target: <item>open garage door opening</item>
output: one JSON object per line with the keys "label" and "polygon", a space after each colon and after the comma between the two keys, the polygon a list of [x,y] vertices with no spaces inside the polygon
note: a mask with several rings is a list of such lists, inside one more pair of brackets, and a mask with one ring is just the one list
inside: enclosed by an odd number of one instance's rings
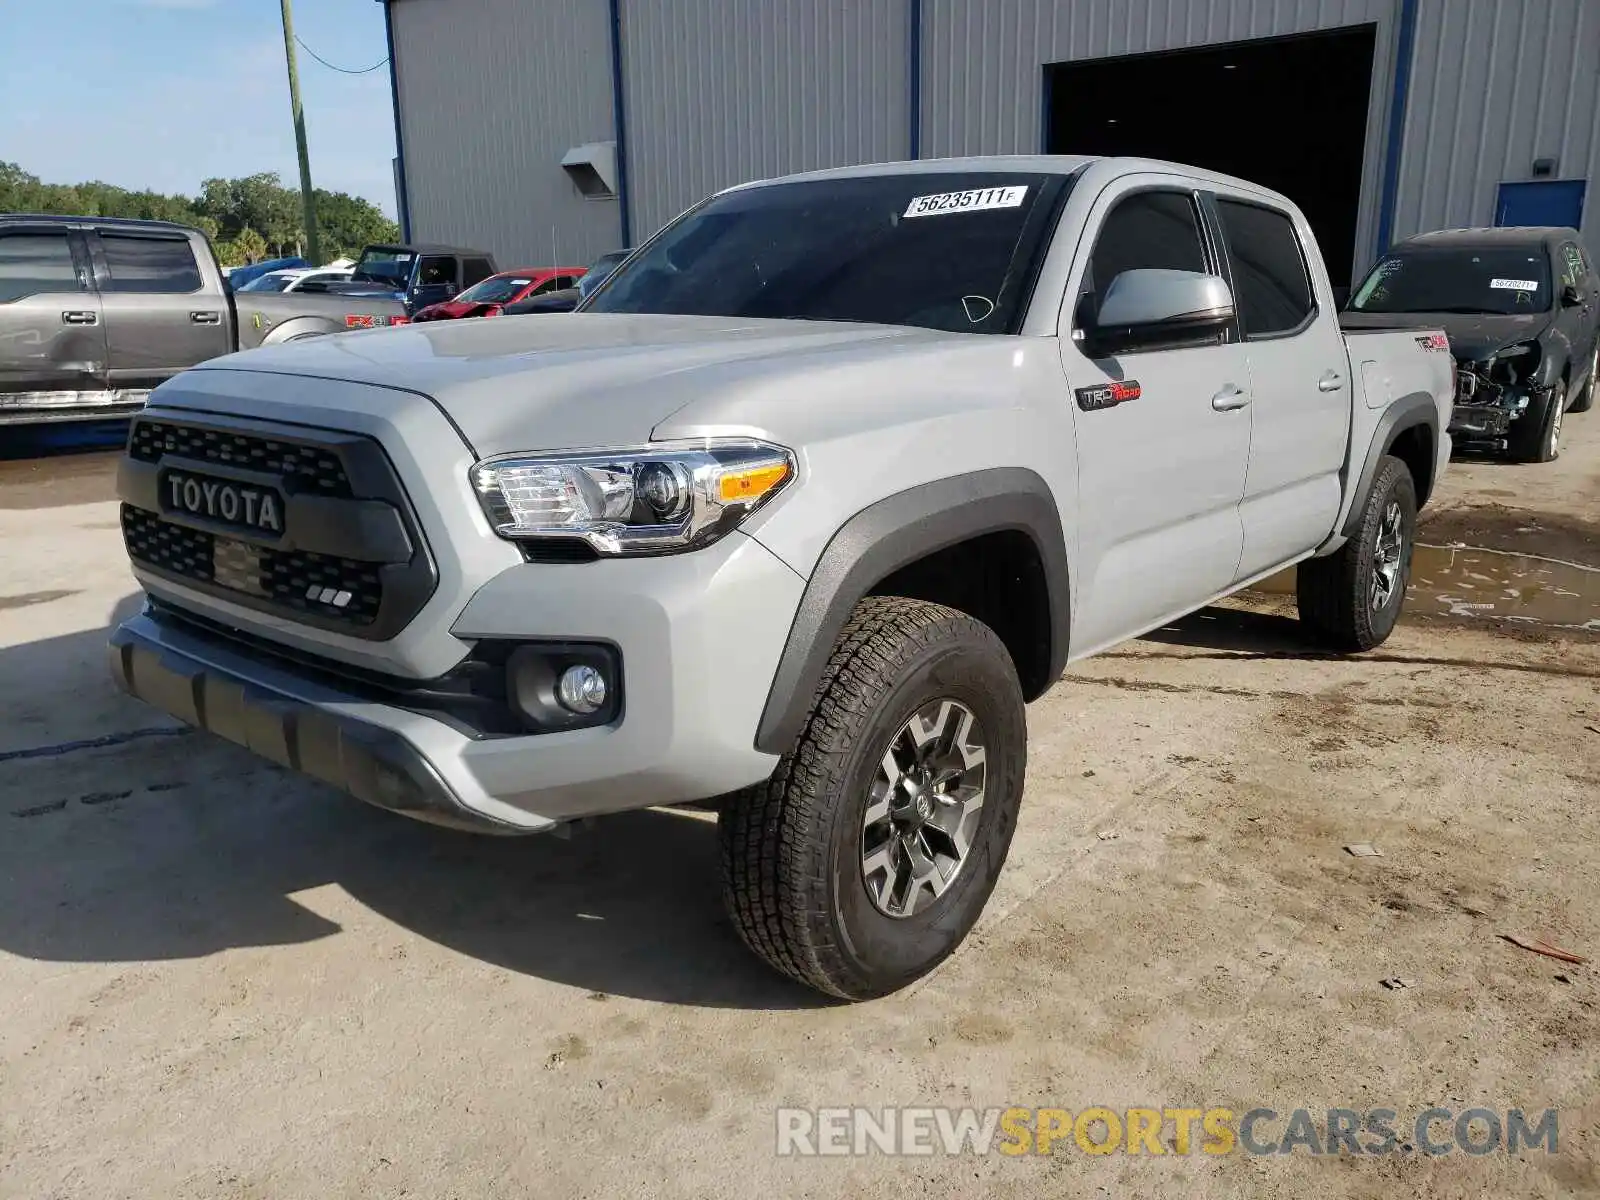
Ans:
{"label": "open garage door opening", "polygon": [[1321,33],[1247,41],[1196,49],[1047,65],[1045,72],[1047,127],[1045,143],[1049,153],[1147,156],[1229,173],[1280,191],[1301,206],[1317,236],[1336,288],[1349,287],[1354,256],[1376,28],[1373,24]]}

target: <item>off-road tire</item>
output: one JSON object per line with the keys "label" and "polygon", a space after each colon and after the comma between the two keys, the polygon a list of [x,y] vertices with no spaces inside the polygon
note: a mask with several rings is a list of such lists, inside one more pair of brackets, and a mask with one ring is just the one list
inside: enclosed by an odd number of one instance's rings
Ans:
{"label": "off-road tire", "polygon": [[[1359,526],[1349,540],[1333,554],[1300,562],[1297,572],[1297,600],[1300,619],[1317,638],[1342,651],[1359,652],[1374,648],[1387,640],[1399,617],[1411,571],[1411,558],[1415,543],[1417,503],[1414,481],[1405,463],[1388,454],[1381,459],[1362,510]],[[1380,533],[1391,502],[1400,505],[1402,540],[1398,585],[1382,607],[1375,610],[1370,601]]]}
{"label": "off-road tire", "polygon": [[[980,914],[1001,870],[1015,827],[1026,767],[1026,726],[1020,684],[1010,655],[992,629],[964,614],[940,605],[899,597],[868,597],[854,609],[833,649],[801,736],[768,782],[729,799],[719,819],[723,893],[733,923],[747,946],[779,971],[834,998],[860,1000],[892,993],[931,971],[958,947]],[[936,699],[953,699],[969,708],[983,728],[985,751],[984,799],[966,857],[943,893],[909,917],[888,917],[873,903],[860,859],[868,793],[887,748],[907,720]]]}
{"label": "off-road tire", "polygon": [[1568,385],[1566,379],[1551,388],[1541,409],[1536,412],[1531,408],[1513,424],[1507,452],[1514,461],[1524,463],[1543,463],[1553,461],[1559,456],[1559,428],[1563,422],[1564,410],[1568,397]]}
{"label": "off-road tire", "polygon": [[1588,376],[1583,389],[1569,409],[1568,413],[1581,413],[1589,411],[1593,405],[1597,389],[1597,375],[1600,375],[1600,349],[1597,349],[1592,356]]}

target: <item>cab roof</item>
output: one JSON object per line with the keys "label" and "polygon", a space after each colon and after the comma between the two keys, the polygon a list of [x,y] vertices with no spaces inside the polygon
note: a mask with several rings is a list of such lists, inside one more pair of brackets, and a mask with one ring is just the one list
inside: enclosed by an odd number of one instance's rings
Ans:
{"label": "cab roof", "polygon": [[1189,165],[1154,159],[1131,157],[1039,154],[979,156],[894,161],[826,169],[755,181],[737,186],[745,187],[779,183],[901,175],[968,172],[1014,172],[1065,176],[1075,176],[1092,167],[1103,168],[1112,177],[1144,173],[1174,174],[1250,192],[1293,206],[1289,198],[1252,181]]}
{"label": "cab roof", "polygon": [[1478,227],[1440,230],[1419,234],[1396,243],[1394,249],[1406,246],[1422,246],[1438,248],[1459,247],[1511,247],[1554,246],[1566,241],[1579,241],[1578,231],[1569,227]]}

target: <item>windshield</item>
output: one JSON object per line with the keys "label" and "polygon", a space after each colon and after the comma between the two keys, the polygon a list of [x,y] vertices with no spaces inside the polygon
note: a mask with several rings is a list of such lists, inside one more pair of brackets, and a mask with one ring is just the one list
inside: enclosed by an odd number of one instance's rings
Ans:
{"label": "windshield", "polygon": [[1546,255],[1541,247],[1460,247],[1402,248],[1379,262],[1355,294],[1350,306],[1356,312],[1383,313],[1451,312],[1514,315],[1546,311],[1550,308],[1550,274]]}
{"label": "windshield", "polygon": [[352,274],[353,280],[403,285],[408,282],[415,255],[410,251],[364,250]]}
{"label": "windshield", "polygon": [[510,300],[532,282],[531,277],[492,276],[459,293],[454,299],[459,302],[478,303],[504,303]]}
{"label": "windshield", "polygon": [[293,281],[295,277],[291,275],[281,275],[268,273],[241,285],[237,290],[241,292],[284,292]]}
{"label": "windshield", "polygon": [[587,300],[585,312],[677,314],[883,323],[971,333],[1010,333],[1019,326],[1067,177],[1015,172],[920,172],[763,185],[718,195],[684,216],[628,260]]}

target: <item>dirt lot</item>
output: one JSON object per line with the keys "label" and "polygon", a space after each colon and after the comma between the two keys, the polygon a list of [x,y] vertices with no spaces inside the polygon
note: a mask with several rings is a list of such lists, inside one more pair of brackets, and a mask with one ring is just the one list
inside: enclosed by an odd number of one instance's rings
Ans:
{"label": "dirt lot", "polygon": [[[1600,1193],[1600,975],[1511,946],[1501,933],[1534,934],[1590,955],[1600,953],[1600,637],[1520,613],[1468,607],[1406,623],[1382,652],[1354,661],[1308,653],[1279,596],[1231,603],[1079,667],[1030,711],[1031,767],[1022,821],[1003,880],[978,932],[948,965],[908,993],[857,1008],[822,1005],[749,958],[720,914],[713,824],[705,814],[652,810],[561,840],[494,841],[449,834],[362,807],[198,734],[181,732],[111,690],[102,664],[105,627],[133,604],[102,459],[0,468],[0,1196],[12,1197],[1041,1196],[1536,1196]],[[1560,1109],[1557,1153],[1090,1157],[1066,1141],[1052,1157],[778,1158],[777,1105],[1111,1106],[1325,1109]],[[1555,466],[1457,465],[1423,538],[1600,566],[1600,413],[1569,420],[1567,452]],[[1576,572],[1583,604],[1600,601],[1600,572]],[[1383,857],[1353,858],[1342,847],[1373,842]]]}

